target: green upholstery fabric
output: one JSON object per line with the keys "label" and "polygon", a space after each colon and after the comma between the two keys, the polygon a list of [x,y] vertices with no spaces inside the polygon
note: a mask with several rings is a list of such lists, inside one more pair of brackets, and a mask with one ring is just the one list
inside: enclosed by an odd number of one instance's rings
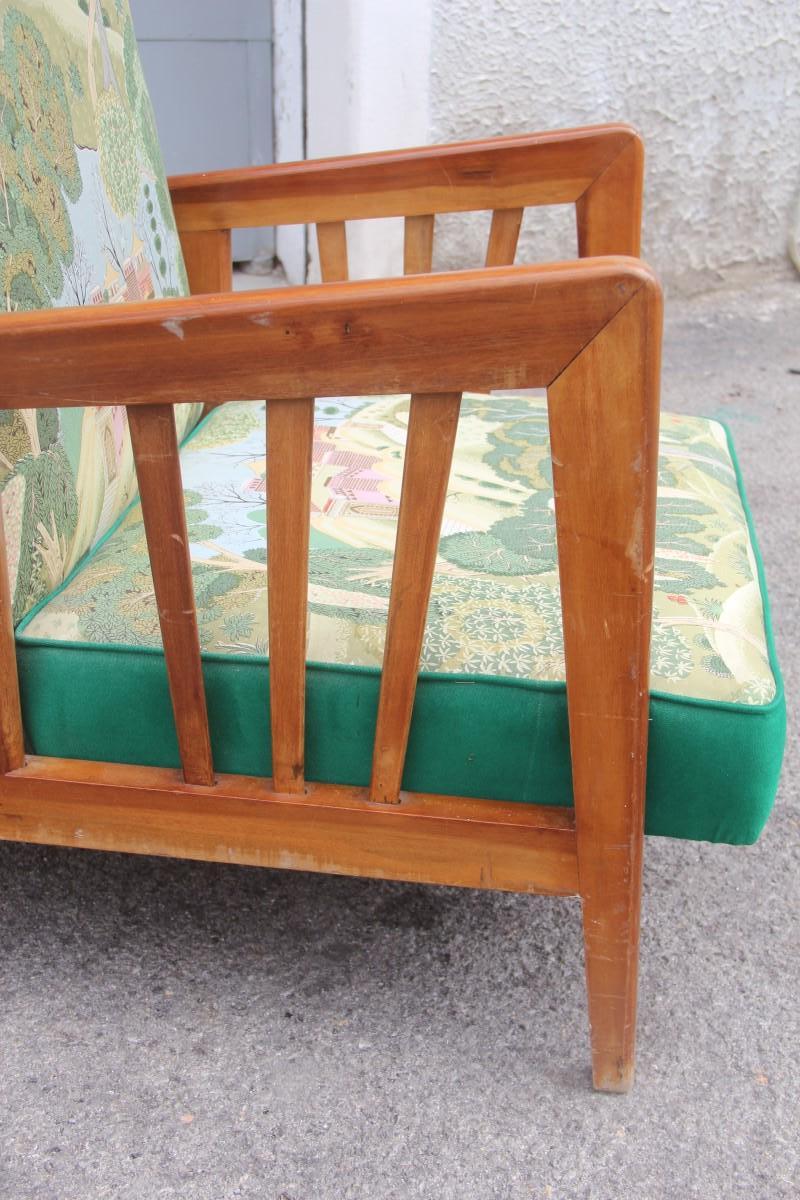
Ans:
{"label": "green upholstery fabric", "polygon": [[[531,397],[466,396],[462,411],[427,628],[404,783],[408,789],[567,806],[572,801],[555,538],[546,408]],[[755,841],[770,811],[782,756],[785,717],[781,686],[772,648],[763,578],[727,434],[715,421],[664,415],[662,422],[651,692],[647,832],[733,843]],[[312,494],[307,759],[308,778],[362,785],[368,783],[408,409],[408,397],[318,403]],[[34,610],[17,631],[26,732],[36,753],[177,766],[178,758],[140,510],[136,503],[63,588]],[[270,774],[266,605],[264,405],[240,404],[217,409],[195,432],[181,453],[215,765],[225,773]]]}
{"label": "green upholstery fabric", "polygon": [[[127,0],[0,0],[0,268],[3,310],[11,311],[135,300],[189,292],[150,103],[142,73]],[[0,486],[9,558],[15,620],[59,584],[130,502],[136,483],[124,408],[0,412]],[[198,406],[184,406],[177,414],[179,435],[191,428],[199,414]]]}

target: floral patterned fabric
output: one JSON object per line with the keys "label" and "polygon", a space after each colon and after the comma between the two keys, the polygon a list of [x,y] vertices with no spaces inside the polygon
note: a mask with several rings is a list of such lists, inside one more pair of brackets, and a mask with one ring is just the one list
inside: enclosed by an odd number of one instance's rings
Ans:
{"label": "floral patterned fabric", "polygon": [[[423,671],[559,681],[565,679],[547,416],[544,401],[526,396],[471,396],[464,397],[423,651]],[[651,686],[659,693],[755,706],[767,704],[777,693],[768,653],[762,597],[748,527],[724,428],[709,419],[662,415]],[[309,597],[309,661],[381,666],[409,405],[408,396],[318,402],[314,450]],[[219,408],[195,433],[181,453],[202,649],[238,657],[268,654],[265,523],[265,405],[249,403]],[[138,503],[69,583],[25,624],[24,638],[134,646],[160,646],[159,626]]]}
{"label": "floral patterned fabric", "polygon": [[[142,73],[127,0],[0,0],[0,283],[5,311],[121,302],[189,292],[151,109]],[[136,485],[124,408],[0,412],[0,484],[16,620],[63,579],[129,503]],[[198,418],[195,405],[177,412],[180,435]]]}

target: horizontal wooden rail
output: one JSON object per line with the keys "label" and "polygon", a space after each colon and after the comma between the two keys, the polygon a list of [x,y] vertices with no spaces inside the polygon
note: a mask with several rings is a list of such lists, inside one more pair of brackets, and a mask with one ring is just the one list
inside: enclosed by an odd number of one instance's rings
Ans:
{"label": "horizontal wooden rail", "polygon": [[572,810],[440,796],[409,795],[396,807],[369,804],[365,790],[309,782],[305,796],[286,796],[271,792],[268,781],[242,776],[219,776],[213,792],[183,784],[177,772],[162,769],[32,757],[24,768],[0,780],[0,839],[391,879],[531,893],[576,894],[578,885],[573,814]]}
{"label": "horizontal wooden rail", "polygon": [[643,287],[659,290],[651,271],[637,259],[607,258],[574,262],[273,290],[268,292],[180,298],[127,304],[6,314],[0,324],[0,408],[170,403],[317,396],[461,391],[465,385],[481,390],[546,387],[614,315]]}
{"label": "horizontal wooden rail", "polygon": [[171,177],[169,185],[180,231],[318,222],[568,203],[575,203],[632,142],[641,163],[641,141],[633,128],[622,124],[599,126],[389,152]]}

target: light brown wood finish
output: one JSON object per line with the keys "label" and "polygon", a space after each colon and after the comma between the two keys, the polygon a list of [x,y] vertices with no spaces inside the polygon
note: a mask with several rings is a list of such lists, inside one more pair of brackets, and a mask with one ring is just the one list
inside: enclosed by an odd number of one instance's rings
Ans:
{"label": "light brown wood finish", "polygon": [[[172,177],[168,182],[181,235],[187,230],[216,229],[399,216],[407,217],[449,211],[476,211],[576,202],[632,141],[641,141],[631,126],[617,124],[347,157]],[[630,245],[614,245],[614,253],[632,253]]]}
{"label": "light brown wood finish", "polygon": [[344,221],[333,221],[317,223],[317,232],[321,277],[324,282],[340,282],[348,279],[348,265],[346,227]]}
{"label": "light brown wood finish", "polygon": [[180,238],[190,289],[193,295],[231,292],[232,286],[231,229],[225,228],[199,231],[181,230]]}
{"label": "light brown wood finish", "polygon": [[312,448],[314,421],[314,399],[302,399],[267,405],[267,526],[271,736],[274,789],[279,792],[300,793],[304,787],[305,673]]}
{"label": "light brown wood finish", "polygon": [[[181,245],[192,295],[230,293],[233,285],[232,271],[231,229],[216,229],[197,231],[182,231],[180,235]],[[216,406],[213,402],[203,405],[203,417]]]}
{"label": "light brown wood finish", "polygon": [[[104,308],[7,314],[0,324],[0,408],[128,404],[133,429],[147,429],[141,463],[154,562],[168,563],[175,528],[174,509],[181,508],[173,421],[151,432],[146,418],[181,400],[281,397],[269,403],[285,407],[313,395],[457,392],[465,380],[480,389],[549,386],[577,833],[568,815],[494,802],[413,796],[396,805],[374,805],[363,791],[310,783],[307,795],[278,795],[262,780],[221,779],[213,790],[181,784],[172,771],[38,759],[0,777],[0,836],[14,839],[526,891],[582,893],[596,1086],[622,1091],[632,1080],[647,706],[647,655],[651,598],[660,309],[657,285],[648,269],[634,260],[612,258],[540,267],[508,268],[359,284],[344,283],[261,295],[201,297]],[[194,608],[183,567],[175,580],[167,569],[158,605],[177,616],[176,634],[165,624],[165,644],[186,643],[175,710],[202,728],[192,674],[199,659],[186,617]],[[166,501],[158,502],[158,478],[168,478]],[[197,761],[191,733],[188,758]]]}
{"label": "light brown wood finish", "polygon": [[31,758],[25,769],[0,779],[0,839],[283,868],[530,893],[575,894],[578,886],[572,810],[439,796],[409,795],[397,806],[370,805],[365,790],[311,783],[302,797],[273,793],[263,779],[221,775],[213,792],[182,784],[176,771],[71,760]]}
{"label": "light brown wood finish", "polygon": [[375,740],[370,795],[372,802],[396,803],[399,798],[426,619],[450,471],[461,400],[460,393],[440,395],[413,395],[411,400],[392,579]]}
{"label": "light brown wood finish", "polygon": [[595,1087],[611,1091],[626,1091],[633,1082],[639,923],[649,696],[649,643],[651,624],[658,438],[659,361],[661,318],[660,294],[653,284],[643,287],[568,366],[548,390],[572,764]]}
{"label": "light brown wood finish", "polygon": [[621,151],[592,182],[576,203],[578,242],[579,253],[582,257],[624,252],[633,256],[640,255],[644,167],[644,148],[640,138],[631,138]]}
{"label": "light brown wood finish", "polygon": [[128,404],[133,405],[224,400],[461,391],[467,378],[471,388],[482,390],[545,387],[652,274],[639,260],[603,259],[227,295],[6,314],[0,324],[0,408],[39,407]]}
{"label": "light brown wood finish", "polygon": [[435,218],[432,213],[418,216],[406,217],[404,224],[404,264],[403,269],[405,275],[429,273],[432,267],[434,229]]}
{"label": "light brown wood finish", "polygon": [[514,261],[523,214],[523,208],[499,209],[493,212],[485,262],[486,267],[511,265]]}
{"label": "light brown wood finish", "polygon": [[3,519],[3,501],[0,493],[0,773],[19,768],[24,764],[24,743],[12,616],[13,598],[10,591],[6,546]]}
{"label": "light brown wood finish", "polygon": [[143,409],[128,409],[128,418],[162,637],[179,750],[185,779],[189,783],[210,786],[214,780],[196,614],[192,582],[188,535],[179,463],[174,409],[169,405],[159,406]]}

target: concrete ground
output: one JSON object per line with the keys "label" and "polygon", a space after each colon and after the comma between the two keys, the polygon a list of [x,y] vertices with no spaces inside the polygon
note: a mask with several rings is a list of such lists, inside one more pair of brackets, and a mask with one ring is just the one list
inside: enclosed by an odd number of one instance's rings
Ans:
{"label": "concrete ground", "polygon": [[15,845],[0,845],[0,1195],[5,1200],[230,1200],[411,1200],[600,1200],[773,1199],[798,1196],[799,938],[797,689],[800,685],[800,584],[797,570],[800,491],[800,279],[755,276],[732,287],[668,305],[664,407],[724,417],[734,429],[765,558],[790,706],[790,739],[778,804],[763,840],[751,849],[650,840],[647,845],[637,1085],[629,1097],[600,1096],[590,1090],[579,912],[577,903]]}

